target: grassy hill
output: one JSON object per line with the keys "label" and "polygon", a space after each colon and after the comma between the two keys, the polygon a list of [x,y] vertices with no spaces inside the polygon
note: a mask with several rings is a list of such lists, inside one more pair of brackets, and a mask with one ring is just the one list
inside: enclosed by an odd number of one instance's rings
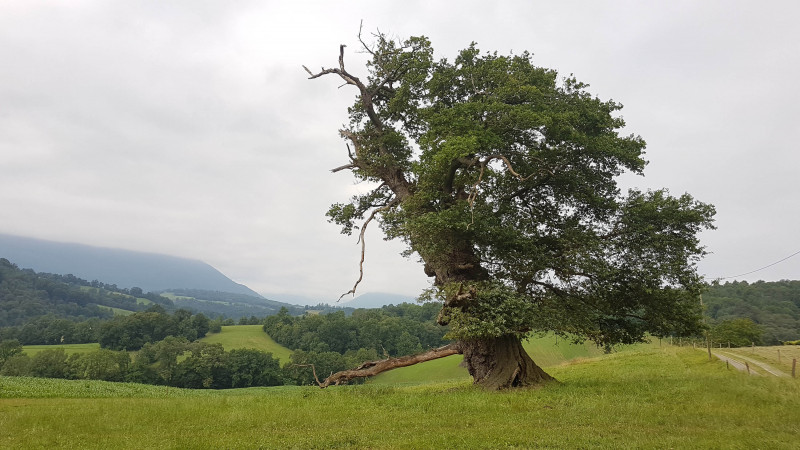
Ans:
{"label": "grassy hill", "polygon": [[311,387],[258,388],[223,391],[198,391],[132,384],[0,377],[0,448],[447,448],[796,448],[800,433],[800,382],[790,378],[749,377],[716,361],[709,361],[705,352],[689,348],[651,346],[551,367],[548,371],[560,381],[537,389],[486,393],[465,380],[406,386],[369,385],[333,387],[323,390]]}
{"label": "grassy hill", "polygon": [[272,353],[274,357],[279,359],[283,365],[289,362],[290,350],[278,344],[263,331],[261,325],[238,325],[234,326],[223,326],[221,332],[207,335],[199,341],[211,344],[217,343],[222,344],[226,351],[241,348],[250,348]]}

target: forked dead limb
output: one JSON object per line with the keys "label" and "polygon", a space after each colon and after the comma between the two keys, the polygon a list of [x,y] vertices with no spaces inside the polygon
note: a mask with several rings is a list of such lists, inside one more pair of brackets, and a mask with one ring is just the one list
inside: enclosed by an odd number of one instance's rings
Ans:
{"label": "forked dead limb", "polygon": [[[325,388],[332,385],[338,385],[345,384],[352,379],[369,377],[377,375],[383,372],[398,368],[405,367],[419,363],[441,358],[452,355],[463,353],[457,343],[453,343],[445,346],[430,350],[419,354],[366,362],[356,368],[338,372],[331,375],[321,382],[316,378],[316,372],[314,371],[315,378],[320,388]],[[310,366],[314,369],[313,365],[303,365]]]}
{"label": "forked dead limb", "polygon": [[365,258],[365,233],[367,225],[370,223],[379,212],[385,211],[395,206],[399,202],[396,198],[384,206],[373,211],[363,225],[362,225],[359,237],[359,241],[361,244],[361,257],[359,265],[360,275],[358,279],[351,290],[341,295],[337,301],[341,300],[345,296],[349,294],[355,295],[357,287],[363,279],[363,269]]}

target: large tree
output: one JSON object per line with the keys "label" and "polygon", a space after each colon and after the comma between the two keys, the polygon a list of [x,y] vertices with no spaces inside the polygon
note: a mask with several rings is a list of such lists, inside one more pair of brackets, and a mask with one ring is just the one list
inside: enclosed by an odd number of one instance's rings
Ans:
{"label": "large tree", "polygon": [[432,295],[444,302],[438,321],[450,324],[453,344],[413,357],[370,362],[357,369],[336,373],[320,384],[327,385],[434,358],[461,353],[476,384],[496,388],[532,385],[552,379],[524,351],[520,340],[533,333],[549,331],[576,339],[589,339],[603,346],[641,341],[648,335],[687,335],[701,328],[699,295],[702,283],[695,264],[704,253],[696,235],[712,225],[713,207],[696,201],[687,194],[673,198],[666,190],[621,192],[615,178],[624,172],[643,174],[645,142],[638,136],[621,136],[620,104],[598,99],[573,77],[560,78],[555,70],[535,66],[531,53],[507,56],[480,52],[474,43],[451,60],[434,60],[431,43],[422,36],[399,42],[378,33],[371,45],[358,38],[369,57],[364,78],[357,76],[345,66],[345,45],[340,46],[337,66],[309,73],[311,80],[328,75],[355,89],[356,101],[349,109],[350,124],[339,131],[347,144],[348,163],[332,171],[350,170],[357,180],[375,183],[372,191],[331,207],[328,215],[348,235],[361,223],[361,240],[366,226],[376,218],[388,238],[405,241],[408,255],[416,255],[433,281]]}

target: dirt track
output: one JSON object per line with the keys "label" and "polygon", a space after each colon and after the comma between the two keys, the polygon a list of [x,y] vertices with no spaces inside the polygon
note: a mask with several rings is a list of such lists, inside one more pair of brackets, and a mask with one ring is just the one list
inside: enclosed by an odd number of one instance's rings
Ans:
{"label": "dirt track", "polygon": [[727,355],[731,358],[736,359],[740,361],[747,361],[751,368],[751,372],[753,365],[757,366],[765,372],[771,375],[779,377],[789,377],[789,374],[777,369],[770,365],[765,363],[745,356],[735,352],[727,351],[728,350],[719,352]]}
{"label": "dirt track", "polygon": [[728,363],[735,368],[741,371],[747,371],[749,366],[750,375],[757,376],[763,375],[781,377],[789,377],[790,375],[770,365],[729,350],[712,350],[712,354],[719,359]]}

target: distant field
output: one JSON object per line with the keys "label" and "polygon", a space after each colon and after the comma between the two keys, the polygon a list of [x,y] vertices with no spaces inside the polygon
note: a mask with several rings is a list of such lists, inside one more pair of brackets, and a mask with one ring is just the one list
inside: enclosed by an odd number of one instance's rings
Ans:
{"label": "distant field", "polygon": [[[459,355],[452,356],[383,373],[369,380],[369,383],[380,384],[412,384],[461,380],[469,380],[469,375],[466,369],[460,366],[463,357]],[[525,349],[536,363],[540,366],[546,368],[579,358],[589,358],[603,354],[602,350],[590,343],[580,344],[574,344],[551,335],[535,338],[524,343]]]}
{"label": "distant field", "polygon": [[75,353],[87,353],[99,349],[100,347],[99,343],[87,343],[83,344],[70,344],[48,345],[27,345],[23,346],[23,350],[27,355],[32,356],[44,350],[53,349],[64,349],[66,354],[69,355]]}
{"label": "distant field", "polygon": [[241,348],[251,348],[272,353],[274,357],[279,359],[282,365],[289,362],[290,350],[278,344],[264,332],[261,325],[237,325],[233,326],[223,326],[220,333],[209,334],[200,341],[211,344],[216,343],[222,344],[225,350],[229,350]]}
{"label": "distant field", "polygon": [[121,309],[119,308],[106,306],[104,305],[98,305],[99,308],[113,311],[114,315],[130,315],[134,313],[133,311]]}
{"label": "distant field", "polygon": [[786,378],[750,377],[738,371],[727,370],[724,363],[709,360],[703,352],[690,348],[649,346],[550,367],[548,371],[561,382],[534,389],[488,393],[471,385],[469,380],[406,386],[366,385],[333,387],[323,390],[312,387],[257,388],[222,391],[197,391],[135,384],[0,377],[0,448],[70,448],[93,449],[138,448],[553,448],[746,448],[797,449],[800,437],[800,384]]}
{"label": "distant field", "polygon": [[203,299],[198,299],[194,297],[176,295],[175,293],[165,292],[160,294],[160,295],[169,299],[173,301],[176,305],[184,301],[196,301],[224,305],[231,305],[231,302],[223,301],[219,301]]}

